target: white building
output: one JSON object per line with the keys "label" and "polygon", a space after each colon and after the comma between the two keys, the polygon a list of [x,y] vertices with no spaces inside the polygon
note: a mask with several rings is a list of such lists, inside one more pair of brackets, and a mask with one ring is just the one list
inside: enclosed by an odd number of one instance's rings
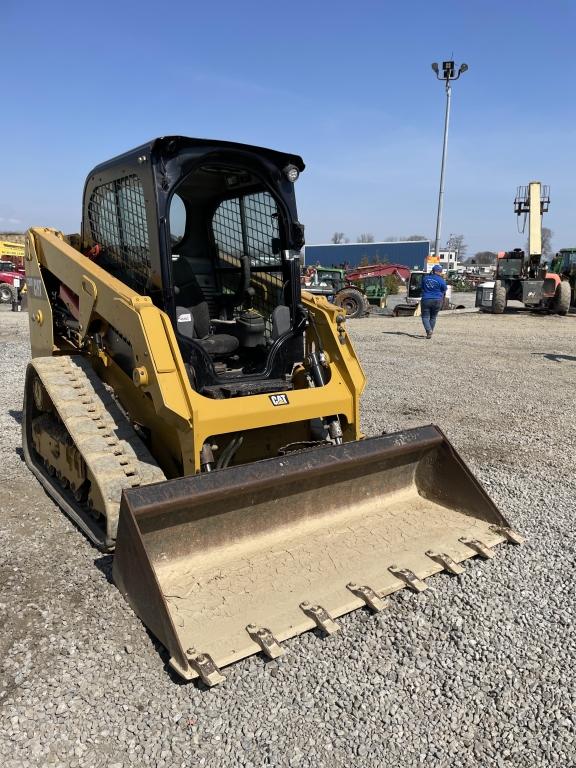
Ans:
{"label": "white building", "polygon": [[454,270],[458,268],[458,251],[441,250],[439,251],[440,263],[443,269],[450,270]]}
{"label": "white building", "polygon": [[458,251],[444,250],[439,250],[439,259],[436,259],[433,251],[430,252],[430,255],[427,261],[427,270],[430,271],[435,264],[439,263],[444,271],[461,269],[463,271],[464,268],[459,266],[458,257]]}

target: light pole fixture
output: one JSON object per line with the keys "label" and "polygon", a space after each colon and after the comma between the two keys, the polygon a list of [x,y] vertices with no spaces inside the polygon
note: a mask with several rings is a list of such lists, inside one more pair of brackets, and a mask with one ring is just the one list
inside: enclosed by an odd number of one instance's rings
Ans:
{"label": "light pole fixture", "polygon": [[442,64],[442,74],[440,74],[440,68],[438,63],[433,63],[431,66],[436,75],[437,79],[445,81],[446,104],[443,146],[441,168],[439,193],[434,253],[436,257],[439,257],[439,246],[443,203],[445,166],[447,151],[448,131],[451,100],[451,82],[458,79],[462,74],[468,70],[468,64],[462,63],[456,73],[454,61],[444,61]]}

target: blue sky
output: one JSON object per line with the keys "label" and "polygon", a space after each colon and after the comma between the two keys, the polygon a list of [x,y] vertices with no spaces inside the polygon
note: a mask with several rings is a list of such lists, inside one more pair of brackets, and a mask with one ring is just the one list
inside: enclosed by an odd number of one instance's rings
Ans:
{"label": "blue sky", "polygon": [[31,225],[53,226],[68,232],[79,230],[83,181],[92,166],[157,135],[174,134],[229,139],[300,153],[308,166],[297,184],[300,217],[309,243],[327,242],[335,230],[344,231],[353,242],[361,232],[372,232],[377,239],[414,234],[434,235],[444,110],[444,92],[429,66],[452,56],[471,67],[454,86],[442,240],[452,232],[464,234],[471,253],[484,249],[501,250],[523,245],[512,207],[516,186],[536,179],[551,185],[551,207],[543,223],[554,231],[553,248],[576,245],[575,203],[576,140],[576,3],[567,1],[463,0],[459,3],[350,1],[236,2],[128,2],[101,0],[97,3],[3,0],[0,21],[2,60],[0,142],[0,229],[23,229]]}

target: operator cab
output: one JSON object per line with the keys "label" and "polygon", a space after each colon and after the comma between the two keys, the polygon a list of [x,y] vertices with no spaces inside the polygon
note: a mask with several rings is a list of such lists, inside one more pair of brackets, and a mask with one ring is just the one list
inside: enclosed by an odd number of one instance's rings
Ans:
{"label": "operator cab", "polygon": [[294,365],[302,361],[306,313],[301,303],[298,253],[303,244],[303,227],[297,222],[294,183],[304,165],[300,157],[248,145],[166,136],[95,169],[85,185],[84,245],[101,245],[101,265],[138,292],[148,296],[170,316],[193,387],[206,396],[218,398],[287,390]]}
{"label": "operator cab", "polygon": [[547,264],[542,259],[541,255],[535,254],[528,256],[521,248],[517,248],[509,252],[502,252],[498,254],[496,268],[496,278],[507,280],[518,280],[526,278],[542,280],[546,277],[547,271]]}
{"label": "operator cab", "polygon": [[194,170],[182,180],[170,200],[169,213],[172,282],[175,306],[176,328],[183,347],[194,356],[196,345],[209,356],[215,373],[228,379],[264,373],[269,354],[275,342],[291,330],[291,295],[286,290],[285,269],[278,202],[254,174],[233,166],[206,165]]}
{"label": "operator cab", "polygon": [[524,272],[525,252],[519,248],[512,251],[498,254],[496,269],[496,276],[498,279],[507,278],[509,279],[522,277]]}

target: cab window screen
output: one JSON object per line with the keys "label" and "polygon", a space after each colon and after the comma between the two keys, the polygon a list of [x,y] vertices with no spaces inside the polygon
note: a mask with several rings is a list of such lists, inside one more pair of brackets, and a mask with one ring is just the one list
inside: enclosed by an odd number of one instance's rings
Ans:
{"label": "cab window screen", "polygon": [[212,224],[214,237],[219,249],[220,254],[235,258],[245,254],[249,256],[252,267],[281,266],[280,254],[273,254],[272,242],[279,237],[278,215],[276,202],[268,192],[259,193],[223,201],[216,210]]}
{"label": "cab window screen", "polygon": [[260,192],[222,201],[213,215],[212,228],[214,239],[218,249],[217,265],[224,291],[233,292],[238,283],[241,265],[240,257],[245,255],[249,257],[252,276],[252,286],[256,292],[253,305],[264,317],[268,326],[271,322],[271,314],[275,307],[282,302],[282,265],[280,253],[274,253],[274,245],[279,242],[279,225],[277,203],[268,192]]}
{"label": "cab window screen", "polygon": [[92,239],[103,248],[102,266],[135,290],[142,293],[146,291],[151,272],[150,254],[144,195],[141,183],[136,175],[131,175],[94,188],[88,206],[88,216]]}
{"label": "cab window screen", "polygon": [[253,266],[280,266],[280,255],[272,253],[272,242],[279,237],[278,216],[276,203],[269,193],[265,192],[242,198],[246,230],[247,250]]}

